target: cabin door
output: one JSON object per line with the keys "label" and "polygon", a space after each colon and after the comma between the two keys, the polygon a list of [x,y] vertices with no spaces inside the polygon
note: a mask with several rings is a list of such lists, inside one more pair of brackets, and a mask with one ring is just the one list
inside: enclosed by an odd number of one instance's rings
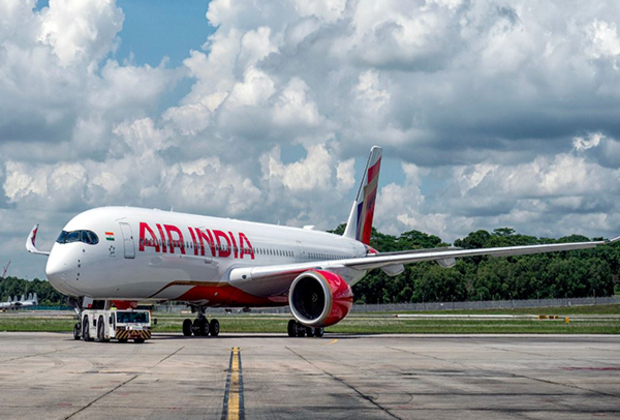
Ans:
{"label": "cabin door", "polygon": [[301,241],[296,241],[298,250],[298,256],[300,261],[303,262],[307,261],[307,255],[304,247]]}
{"label": "cabin door", "polygon": [[124,257],[127,259],[135,259],[135,249],[134,240],[131,228],[129,224],[125,222],[119,222],[123,238],[124,250]]}

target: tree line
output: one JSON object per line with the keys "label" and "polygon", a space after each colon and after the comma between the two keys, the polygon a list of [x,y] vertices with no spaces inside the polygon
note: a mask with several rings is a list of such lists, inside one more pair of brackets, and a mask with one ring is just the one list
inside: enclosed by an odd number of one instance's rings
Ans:
{"label": "tree line", "polygon": [[[404,273],[391,278],[380,270],[373,270],[353,288],[356,303],[444,302],[459,301],[563,298],[612,296],[620,278],[620,247],[618,243],[586,250],[555,252],[551,253],[497,258],[486,256],[457,259],[455,268],[441,268],[436,262],[426,262],[406,265]],[[466,237],[455,241],[453,246],[466,249],[590,241],[586,236],[572,235],[558,239],[537,237],[519,234],[510,228],[499,228],[491,232],[480,230],[471,233]],[[395,237],[378,232],[373,228],[370,245],[381,252],[434,248],[449,246],[436,236],[413,230]],[[333,232],[343,232],[344,224]]]}
{"label": "tree line", "polygon": [[52,287],[50,283],[46,280],[41,280],[37,278],[31,281],[10,276],[4,279],[0,278],[0,300],[4,302],[15,297],[20,299],[23,294],[27,299],[28,293],[37,294],[39,305],[48,306],[55,306],[64,305],[65,299],[63,295]]}
{"label": "tree line", "polygon": [[[426,262],[406,265],[403,273],[391,278],[380,270],[373,270],[353,288],[356,303],[444,302],[458,301],[561,298],[611,296],[618,287],[620,275],[620,245],[616,243],[592,249],[498,258],[484,256],[457,259],[456,266],[448,269],[440,267],[436,262]],[[585,236],[573,235],[557,239],[537,237],[519,234],[510,228],[499,228],[491,232],[479,230],[455,241],[453,246],[465,249],[589,241]],[[450,246],[438,237],[414,230],[395,236],[380,233],[373,228],[370,245],[381,252],[389,252],[416,249],[424,249]],[[40,305],[64,305],[64,297],[45,280],[36,279],[29,281],[13,277],[0,280],[0,296],[3,302],[12,297],[37,293]],[[344,224],[331,232],[341,234],[344,230]]]}

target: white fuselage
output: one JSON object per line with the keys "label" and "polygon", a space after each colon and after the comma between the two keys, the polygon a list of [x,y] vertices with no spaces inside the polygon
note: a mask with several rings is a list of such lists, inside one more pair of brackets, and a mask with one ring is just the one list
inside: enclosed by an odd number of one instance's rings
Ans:
{"label": "white fuselage", "polygon": [[[216,306],[246,306],[287,305],[286,295],[290,282],[269,281],[231,286],[228,275],[231,269],[242,267],[274,266],[305,262],[345,259],[367,256],[367,248],[362,242],[319,231],[189,214],[125,207],[105,207],[87,211],[76,216],[64,227],[65,243],[55,243],[48,259],[46,274],[51,284],[64,294],[75,296],[88,296],[95,299],[152,300],[181,300]],[[366,272],[360,271],[351,282],[359,280]]]}

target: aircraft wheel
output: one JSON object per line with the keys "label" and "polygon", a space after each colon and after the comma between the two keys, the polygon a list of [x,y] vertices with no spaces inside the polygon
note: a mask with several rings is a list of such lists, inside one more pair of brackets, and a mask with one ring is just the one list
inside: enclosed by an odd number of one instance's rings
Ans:
{"label": "aircraft wheel", "polygon": [[219,335],[220,328],[219,321],[216,319],[212,319],[210,323],[209,324],[209,331],[211,335],[215,337]]}
{"label": "aircraft wheel", "polygon": [[73,338],[74,340],[78,340],[81,338],[80,333],[81,326],[80,323],[76,323],[74,326],[73,331]]}
{"label": "aircraft wheel", "polygon": [[205,318],[202,318],[199,323],[200,333],[201,336],[208,336],[210,331],[209,321]]}
{"label": "aircraft wheel", "polygon": [[315,333],[314,332],[315,329],[311,327],[306,327],[306,333],[307,337],[314,337]]}
{"label": "aircraft wheel", "polygon": [[297,324],[295,320],[289,320],[287,327],[287,332],[289,337],[295,337],[297,332],[296,330]]}
{"label": "aircraft wheel", "polygon": [[186,336],[191,336],[192,334],[192,321],[189,319],[185,319],[183,322],[183,328],[182,326],[183,335]]}
{"label": "aircraft wheel", "polygon": [[209,330],[208,324],[208,320],[205,318],[196,318],[198,319],[194,320],[192,329],[195,336],[208,336]]}
{"label": "aircraft wheel", "polygon": [[82,324],[82,339],[85,341],[91,341],[90,335],[89,332],[89,320],[87,315],[86,317],[84,317]]}
{"label": "aircraft wheel", "polygon": [[102,316],[100,316],[97,325],[97,341],[101,342],[105,342],[106,341],[105,336],[105,332],[104,330],[105,324],[104,320]]}
{"label": "aircraft wheel", "polygon": [[318,328],[315,328],[314,333],[314,337],[321,338],[319,337],[323,337],[324,333],[324,328],[322,327]]}
{"label": "aircraft wheel", "polygon": [[304,337],[306,333],[306,327],[299,323],[297,323],[297,337]]}
{"label": "aircraft wheel", "polygon": [[200,330],[199,323],[198,319],[195,319],[192,323],[192,334],[195,336],[200,336]]}

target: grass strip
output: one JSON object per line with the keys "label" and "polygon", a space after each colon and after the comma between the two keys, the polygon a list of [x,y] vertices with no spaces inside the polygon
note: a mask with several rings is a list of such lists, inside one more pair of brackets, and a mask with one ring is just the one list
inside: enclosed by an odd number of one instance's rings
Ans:
{"label": "grass strip", "polygon": [[[497,334],[620,334],[620,320],[581,320],[577,322],[526,320],[480,320],[428,319],[403,320],[384,318],[357,320],[353,318],[347,318],[338,324],[327,328],[325,332],[362,334],[397,333]],[[239,333],[286,333],[287,318],[278,319],[249,316],[225,316],[218,316],[222,333],[230,332]],[[0,318],[0,331],[71,332],[76,321],[26,317],[14,318]],[[153,332],[181,332],[182,318],[158,318],[158,325],[154,327]]]}

